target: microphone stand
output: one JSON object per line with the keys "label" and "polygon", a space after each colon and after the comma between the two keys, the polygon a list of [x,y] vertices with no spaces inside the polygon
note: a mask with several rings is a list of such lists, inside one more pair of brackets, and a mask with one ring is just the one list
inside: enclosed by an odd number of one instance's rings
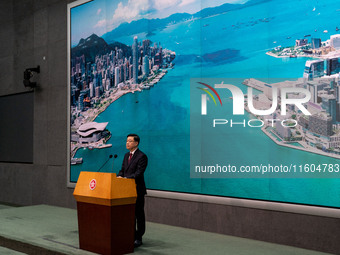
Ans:
{"label": "microphone stand", "polygon": [[118,157],[116,153],[114,156],[114,158],[112,164],[112,174],[114,171],[114,159],[116,159]]}
{"label": "microphone stand", "polygon": [[96,171],[98,172],[102,171],[101,170],[113,156],[114,155],[109,155],[109,157],[99,169],[99,170]]}

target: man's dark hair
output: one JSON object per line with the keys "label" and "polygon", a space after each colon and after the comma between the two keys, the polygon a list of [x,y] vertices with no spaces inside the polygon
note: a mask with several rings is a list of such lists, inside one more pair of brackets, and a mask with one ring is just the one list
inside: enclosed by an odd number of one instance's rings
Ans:
{"label": "man's dark hair", "polygon": [[138,144],[139,146],[140,141],[140,137],[136,134],[128,134],[127,137],[133,137],[135,142],[139,143]]}

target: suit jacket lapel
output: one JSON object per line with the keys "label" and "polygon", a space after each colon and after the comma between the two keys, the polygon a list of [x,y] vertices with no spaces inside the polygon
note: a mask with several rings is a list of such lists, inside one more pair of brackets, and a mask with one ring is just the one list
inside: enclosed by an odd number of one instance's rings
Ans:
{"label": "suit jacket lapel", "polygon": [[135,160],[138,155],[139,151],[139,149],[137,149],[134,153],[130,161],[130,164]]}
{"label": "suit jacket lapel", "polygon": [[136,158],[139,152],[139,149],[137,149],[133,155],[129,163],[128,158],[127,156],[127,169],[129,169],[129,168],[132,163]]}

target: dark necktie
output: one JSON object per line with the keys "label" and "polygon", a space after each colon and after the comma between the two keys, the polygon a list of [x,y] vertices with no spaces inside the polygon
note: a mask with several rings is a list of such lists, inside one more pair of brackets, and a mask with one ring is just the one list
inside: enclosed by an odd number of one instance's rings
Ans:
{"label": "dark necktie", "polygon": [[128,163],[129,165],[133,154],[131,152],[128,159]]}

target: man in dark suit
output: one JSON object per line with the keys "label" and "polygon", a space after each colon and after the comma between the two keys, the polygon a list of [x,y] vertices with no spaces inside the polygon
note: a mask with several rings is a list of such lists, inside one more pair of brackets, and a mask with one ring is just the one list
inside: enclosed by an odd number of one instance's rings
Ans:
{"label": "man in dark suit", "polygon": [[146,169],[148,161],[147,156],[143,152],[138,149],[138,146],[140,141],[140,137],[135,134],[129,134],[127,137],[126,147],[130,152],[126,153],[123,160],[122,167],[117,176],[118,177],[131,178],[135,179],[136,184],[137,196],[135,211],[136,226],[135,233],[135,239],[134,246],[138,247],[143,244],[142,241],[142,237],[145,232],[145,224],[144,201],[144,197],[146,194],[146,188],[144,178],[144,173]]}

